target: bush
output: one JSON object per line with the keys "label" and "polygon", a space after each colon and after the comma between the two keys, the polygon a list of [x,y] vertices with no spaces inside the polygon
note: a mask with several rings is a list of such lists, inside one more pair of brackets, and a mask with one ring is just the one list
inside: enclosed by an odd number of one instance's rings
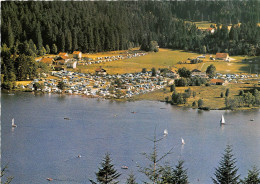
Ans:
{"label": "bush", "polygon": [[200,109],[203,105],[203,101],[204,100],[200,99],[198,101],[198,106]]}
{"label": "bush", "polygon": [[195,100],[192,104],[192,105],[194,108],[197,104]]}
{"label": "bush", "polygon": [[221,92],[220,97],[223,98],[224,96],[223,92]]}

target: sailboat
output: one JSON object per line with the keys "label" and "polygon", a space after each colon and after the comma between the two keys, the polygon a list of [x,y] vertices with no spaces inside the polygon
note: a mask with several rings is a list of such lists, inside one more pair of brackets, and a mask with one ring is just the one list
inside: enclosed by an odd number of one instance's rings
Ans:
{"label": "sailboat", "polygon": [[223,114],[222,117],[220,121],[221,126],[222,125],[225,124],[225,120]]}
{"label": "sailboat", "polygon": [[181,137],[182,141],[182,145],[186,144],[185,143],[184,139],[182,138]]}
{"label": "sailboat", "polygon": [[168,134],[168,130],[166,128],[164,131],[164,136],[167,136]]}
{"label": "sailboat", "polygon": [[12,120],[12,127],[16,127],[18,126],[14,124],[14,117]]}

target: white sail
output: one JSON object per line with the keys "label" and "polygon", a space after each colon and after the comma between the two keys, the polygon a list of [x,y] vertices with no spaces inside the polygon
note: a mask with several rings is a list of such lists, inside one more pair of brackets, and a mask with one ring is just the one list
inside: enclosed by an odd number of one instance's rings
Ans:
{"label": "white sail", "polygon": [[183,146],[185,143],[184,139],[182,138],[181,137],[182,141]]}
{"label": "white sail", "polygon": [[222,117],[220,121],[220,124],[225,124],[225,120],[223,114]]}
{"label": "white sail", "polygon": [[164,131],[164,136],[168,135],[168,130],[166,128]]}
{"label": "white sail", "polygon": [[14,124],[14,117],[12,120],[12,127],[16,127],[18,126]]}

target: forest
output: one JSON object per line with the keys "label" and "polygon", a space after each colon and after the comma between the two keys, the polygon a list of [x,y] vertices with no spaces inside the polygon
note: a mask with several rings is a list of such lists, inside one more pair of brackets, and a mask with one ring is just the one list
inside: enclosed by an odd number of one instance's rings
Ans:
{"label": "forest", "polygon": [[[186,51],[192,51],[202,53],[207,53],[226,52],[232,55],[260,55],[260,27],[258,26],[259,18],[259,2],[250,0],[248,1],[177,1],[169,2],[155,1],[151,2],[147,1],[134,1],[130,2],[122,1],[103,2],[93,1],[84,2],[62,1],[47,2],[42,1],[38,2],[34,1],[22,2],[7,1],[1,3],[1,10],[2,14],[1,19],[2,24],[1,29],[2,36],[1,48],[3,61],[1,66],[4,70],[4,81],[8,81],[30,79],[37,75],[37,70],[39,66],[33,62],[33,57],[48,54],[56,54],[61,51],[71,53],[76,50],[82,51],[84,53],[98,52],[127,49],[144,45],[148,45],[152,42],[156,42],[162,48],[182,49]],[[211,22],[216,31],[212,33],[198,29],[193,21],[207,21]],[[227,27],[232,24],[230,31]]]}
{"label": "forest", "polygon": [[[22,42],[27,42],[33,52],[39,51],[35,54],[42,54],[41,49],[50,50],[50,52],[61,51],[71,52],[75,50],[79,50],[83,52],[95,52],[127,49],[132,47],[139,46],[144,42],[151,40],[157,41],[160,47],[172,48],[190,50],[199,52],[205,45],[208,52],[227,51],[233,54],[248,54],[252,49],[255,50],[259,41],[259,27],[256,26],[259,21],[258,1],[198,1],[152,2],[146,1],[126,2],[45,2],[2,2],[2,15],[1,20],[2,44],[6,44],[10,48]],[[217,27],[218,31],[212,35],[206,35],[196,28],[195,24],[185,23],[185,20],[192,21],[208,21],[218,24],[224,24],[221,28]],[[233,26],[229,35],[226,25],[236,24],[242,22],[242,26]]]}

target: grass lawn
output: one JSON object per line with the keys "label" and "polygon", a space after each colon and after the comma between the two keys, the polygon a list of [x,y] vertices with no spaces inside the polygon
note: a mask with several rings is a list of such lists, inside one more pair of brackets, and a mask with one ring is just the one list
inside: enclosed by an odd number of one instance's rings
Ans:
{"label": "grass lawn", "polygon": [[210,28],[211,23],[212,24],[215,25],[215,23],[213,23],[206,21],[203,21],[199,22],[192,22],[195,23],[199,30],[200,29],[205,29]]}
{"label": "grass lawn", "polygon": [[33,81],[16,81],[16,85],[27,85],[31,83]]}
{"label": "grass lawn", "polygon": [[[177,68],[185,67],[190,70],[197,69],[205,72],[208,66],[212,64],[216,67],[217,72],[225,74],[230,73],[251,73],[260,73],[260,57],[255,57],[235,56],[230,56],[235,60],[228,62],[217,60],[215,61],[209,60],[209,54],[208,56],[207,54],[206,59],[203,60],[203,63],[193,64],[177,64],[176,67]],[[242,62],[243,58],[244,59],[258,60],[259,65],[257,62],[252,63],[252,64],[247,61],[248,62]],[[250,68],[251,66],[251,70]]]}
{"label": "grass lawn", "polygon": [[[214,64],[216,68],[218,73],[250,73],[250,66],[252,73],[260,73],[260,64],[251,64],[248,62],[242,62],[243,59],[255,59],[260,60],[260,57],[233,56],[231,57],[235,60],[230,61],[232,62],[218,61],[213,61],[209,59],[211,54],[207,54],[205,58],[202,63],[194,64],[189,64],[188,58],[195,58],[201,54],[194,53],[190,52],[186,52],[181,50],[176,50],[166,49],[160,48],[160,51],[156,53],[149,53],[148,55],[121,60],[104,63],[88,65],[86,66],[78,66],[77,71],[85,73],[94,73],[96,68],[102,67],[107,70],[108,74],[119,74],[140,72],[144,68],[150,71],[152,67],[159,68],[169,68],[176,71],[179,68],[185,67],[190,70],[197,69],[205,71],[210,64]],[[128,51],[115,51],[111,52],[107,52],[94,54],[87,54],[88,56],[93,58],[111,55],[116,55],[125,53]],[[186,62],[186,64],[178,64],[179,61]],[[214,57],[216,55],[211,55]]]}
{"label": "grass lawn", "polygon": [[151,70],[152,67],[155,67],[156,69],[161,68],[172,68],[180,61],[186,61],[188,57],[189,58],[193,58],[197,56],[199,56],[200,55],[196,53],[186,52],[179,50],[163,49],[161,48],[159,52],[155,53],[150,53],[147,55],[133,58],[116,61],[109,62],[105,63],[95,64],[84,66],[78,66],[78,70],[82,72],[89,73],[94,73],[95,69],[101,66],[105,69],[106,69],[109,74],[118,74],[140,72],[143,68],[147,68],[147,70]]}
{"label": "grass lawn", "polygon": [[[180,87],[176,87],[176,91],[179,93],[183,93],[186,89],[190,88],[191,90],[196,92],[196,96],[194,97],[190,97],[185,105],[181,105],[179,106],[184,106],[191,107],[193,102],[196,101],[196,102],[200,99],[204,100],[203,101],[203,106],[208,107],[210,107],[210,109],[221,109],[225,108],[225,98],[220,98],[220,95],[222,91],[225,96],[225,92],[228,87],[230,89],[230,93],[229,97],[233,98],[234,97],[238,95],[240,90],[248,90],[254,88],[255,83],[245,84],[237,84],[231,83],[226,86],[214,85],[206,87],[207,86],[200,86]],[[169,87],[165,89],[161,89],[150,93],[138,95],[138,96],[133,97],[133,100],[147,100],[164,101],[166,97],[170,97],[168,98],[171,99],[172,92],[170,92],[170,88]]]}

